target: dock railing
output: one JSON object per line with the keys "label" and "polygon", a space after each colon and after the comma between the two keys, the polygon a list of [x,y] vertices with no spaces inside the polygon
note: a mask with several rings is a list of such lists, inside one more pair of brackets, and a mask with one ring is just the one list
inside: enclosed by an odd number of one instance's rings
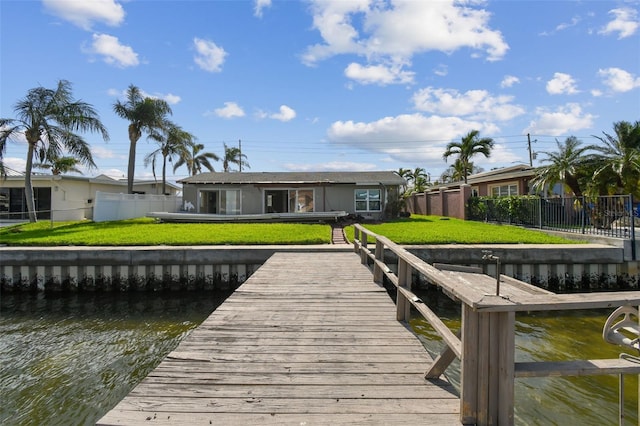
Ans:
{"label": "dock railing", "polygon": [[[515,312],[575,310],[580,309],[615,308],[622,306],[638,306],[640,302],[640,291],[569,294],[556,294],[504,275],[493,277],[482,274],[480,268],[465,266],[436,264],[431,265],[385,237],[374,233],[355,223],[354,251],[360,255],[361,263],[373,266],[373,281],[381,285],[385,278],[396,287],[397,320],[405,322],[409,320],[412,306],[424,317],[445,342],[445,348],[428,368],[425,374],[426,379],[438,378],[456,357],[460,360],[460,420],[462,424],[493,425],[512,425],[514,421],[514,378],[616,374],[640,374],[640,363],[624,358],[607,359],[533,362],[515,362]],[[460,332],[453,332],[411,289],[414,274],[420,274],[430,283],[437,286],[453,300],[461,303],[462,320]],[[385,253],[393,251],[393,261],[395,265],[387,264]],[[489,261],[500,261],[489,254],[485,258]],[[369,249],[373,242],[375,249]]]}

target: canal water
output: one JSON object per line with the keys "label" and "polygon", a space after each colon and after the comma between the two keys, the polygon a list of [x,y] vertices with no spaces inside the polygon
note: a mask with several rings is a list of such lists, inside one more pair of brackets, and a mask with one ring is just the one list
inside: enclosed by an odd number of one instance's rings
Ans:
{"label": "canal water", "polygon": [[[542,426],[553,425],[618,425],[618,375],[550,378],[529,378],[515,379],[515,424],[520,425]],[[607,318],[615,309],[553,312],[516,313],[516,362],[617,358],[622,351],[638,357],[639,354],[605,342],[602,337],[602,329]],[[419,292],[421,299],[444,320],[451,330],[457,331],[460,327],[460,305],[453,302],[441,292],[431,290]],[[424,319],[414,316],[411,320],[412,327],[431,355],[436,356],[445,347],[440,338]],[[625,386],[625,424],[638,425],[638,376],[626,375],[624,380]],[[459,373],[459,361],[447,369],[447,378],[458,388],[460,380]]]}
{"label": "canal water", "polygon": [[[1,295],[0,304],[0,425],[92,425],[120,400],[172,350],[190,330],[199,324],[226,298],[226,294],[183,292],[179,293],[114,293],[78,294],[50,297],[43,295]],[[516,385],[516,425],[616,425],[618,416],[618,376],[583,378],[550,378],[518,379]],[[517,361],[604,358],[616,358],[621,350],[602,341],[601,330],[610,310],[517,315]],[[441,293],[429,292],[420,296],[456,330],[460,323],[460,309]],[[429,325],[414,317],[411,324],[429,351],[435,355],[443,346]],[[626,408],[628,424],[637,424],[638,379],[631,376],[626,381]],[[455,383],[459,383],[459,364],[448,369],[448,378]]]}
{"label": "canal water", "polygon": [[228,295],[209,292],[144,293],[88,293],[49,297],[44,295],[14,294],[0,295],[0,425],[92,425],[118,402],[174,348],[188,332],[203,321]]}

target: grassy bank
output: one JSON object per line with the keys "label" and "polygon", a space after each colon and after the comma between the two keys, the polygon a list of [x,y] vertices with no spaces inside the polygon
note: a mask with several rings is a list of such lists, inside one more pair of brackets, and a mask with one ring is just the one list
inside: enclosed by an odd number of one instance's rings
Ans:
{"label": "grassy bank", "polygon": [[177,246],[194,245],[260,245],[283,244],[329,244],[331,237],[330,226],[315,224],[286,224],[282,223],[262,224],[243,224],[239,223],[207,224],[159,223],[150,218],[142,218],[120,221],[95,223],[90,221],[72,222],[55,222],[52,228],[50,222],[44,221],[0,229],[0,243],[15,246],[120,246],[173,245]]}
{"label": "grassy bank", "polygon": [[[52,223],[45,221],[24,224],[0,229],[0,244],[15,246],[122,246],[173,245],[177,246],[194,245],[254,245],[329,244],[331,239],[330,225],[282,223],[255,223],[251,224],[233,223],[198,224],[176,223],[159,223],[149,217],[120,221],[96,223],[89,221]],[[489,224],[430,216],[417,216],[391,221],[381,224],[366,224],[367,228],[400,244],[488,244],[505,243],[554,244],[575,242],[536,231],[513,226]],[[353,227],[349,226],[346,230],[348,239],[353,242]]]}
{"label": "grassy bank", "polygon": [[[579,244],[579,242],[547,234],[543,232],[507,225],[498,225],[472,221],[465,221],[453,218],[444,218],[437,216],[429,216],[413,215],[409,218],[404,218],[379,224],[366,224],[366,228],[377,234],[383,235],[399,244],[516,244],[520,243],[533,244]],[[348,239],[352,241],[354,232],[353,227],[348,227],[346,231]]]}

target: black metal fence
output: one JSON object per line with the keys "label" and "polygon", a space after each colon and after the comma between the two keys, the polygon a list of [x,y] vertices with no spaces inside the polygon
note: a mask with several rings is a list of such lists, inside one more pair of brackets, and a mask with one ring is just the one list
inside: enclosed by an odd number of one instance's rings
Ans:
{"label": "black metal fence", "polygon": [[544,198],[534,196],[486,197],[471,197],[467,204],[467,217],[471,220],[510,224],[575,233],[601,235],[611,237],[635,240],[635,232],[634,225],[640,226],[640,206],[635,206],[631,195],[622,195],[618,196]]}

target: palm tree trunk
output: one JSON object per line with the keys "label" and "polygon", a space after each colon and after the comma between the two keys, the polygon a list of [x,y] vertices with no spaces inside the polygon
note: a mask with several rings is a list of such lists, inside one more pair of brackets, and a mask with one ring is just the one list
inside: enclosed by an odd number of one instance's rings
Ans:
{"label": "palm tree trunk", "polygon": [[165,195],[166,175],[166,156],[163,156],[162,178],[162,195]]}
{"label": "palm tree trunk", "polygon": [[35,203],[33,187],[31,178],[33,165],[34,144],[28,142],[28,151],[26,160],[25,177],[25,196],[29,218],[29,222],[37,222],[37,216],[35,208]]}
{"label": "palm tree trunk", "polygon": [[128,166],[127,177],[127,188],[128,194],[133,194],[133,186],[135,170],[136,152],[136,146],[137,142],[140,137],[140,132],[133,125],[129,125],[129,133],[130,145]]}

